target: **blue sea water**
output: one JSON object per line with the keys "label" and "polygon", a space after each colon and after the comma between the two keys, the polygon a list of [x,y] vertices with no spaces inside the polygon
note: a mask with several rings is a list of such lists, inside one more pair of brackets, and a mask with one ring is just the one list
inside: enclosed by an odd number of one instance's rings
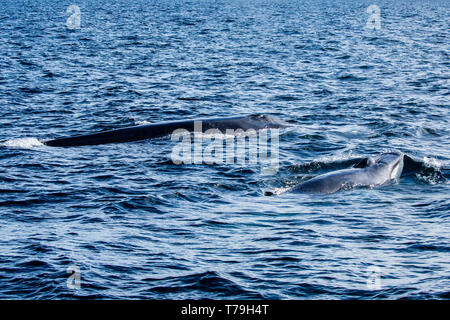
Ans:
{"label": "blue sea water", "polygon": [[[0,11],[0,299],[187,299],[448,299],[450,295],[450,179],[449,78],[450,3],[446,1],[360,1],[292,0],[160,1],[44,0],[22,1],[2,0]],[[39,143],[47,139],[123,127],[147,122],[250,114],[261,113],[276,115],[295,126],[279,134],[279,172],[263,176],[259,164],[176,165],[169,159],[174,143],[168,139],[72,148],[50,148]],[[410,158],[398,183],[380,188],[349,190],[326,196],[292,194],[284,191],[308,177],[346,167],[356,159],[394,149],[403,151]],[[367,28],[367,8],[375,3],[380,9],[380,29]],[[68,6],[80,7],[80,29],[67,28]],[[80,287],[68,286],[68,267],[79,269]]]}

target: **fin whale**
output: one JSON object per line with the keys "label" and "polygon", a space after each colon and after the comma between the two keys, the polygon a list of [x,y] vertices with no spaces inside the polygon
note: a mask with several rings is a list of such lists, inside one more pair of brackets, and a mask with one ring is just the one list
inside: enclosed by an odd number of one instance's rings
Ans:
{"label": "fin whale", "polygon": [[404,154],[398,151],[384,153],[376,158],[365,158],[351,168],[336,171],[320,175],[302,183],[292,188],[291,191],[297,193],[316,193],[329,194],[351,187],[370,187],[386,185],[393,181],[397,180],[400,176],[402,172],[404,164]]}
{"label": "fin whale", "polygon": [[170,135],[175,129],[184,129],[190,132],[194,131],[194,123],[201,120],[203,130],[214,129],[218,129],[225,134],[226,129],[241,129],[245,131],[249,129],[261,130],[267,128],[279,128],[288,127],[289,125],[277,117],[269,115],[257,114],[246,116],[223,118],[172,121],[135,126],[89,134],[66,137],[45,141],[44,145],[55,147],[68,147],[94,145],[99,145],[103,144],[129,142],[161,137]]}

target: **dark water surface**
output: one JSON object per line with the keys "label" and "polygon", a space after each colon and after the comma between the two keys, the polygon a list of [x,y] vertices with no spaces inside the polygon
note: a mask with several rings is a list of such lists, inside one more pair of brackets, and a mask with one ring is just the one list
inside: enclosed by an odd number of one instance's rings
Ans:
{"label": "dark water surface", "polygon": [[[0,16],[0,299],[100,298],[165,299],[202,298],[341,299],[450,298],[450,211],[449,66],[450,6],[448,1],[234,1],[43,1],[1,1]],[[39,143],[45,139],[165,120],[239,115],[253,113],[274,114],[296,126],[280,133],[280,168],[275,175],[261,175],[260,165],[174,165],[169,158],[174,142],[168,139],[74,148],[50,148]],[[351,165],[355,159],[394,149],[400,150],[412,158],[398,184],[372,189],[356,189],[325,196],[310,196],[282,192],[303,179]],[[381,29],[366,29],[367,7],[376,3],[381,9]],[[68,5],[77,4],[81,11],[81,29],[71,30],[66,27]],[[71,290],[66,284],[70,265],[80,268],[81,288]]]}

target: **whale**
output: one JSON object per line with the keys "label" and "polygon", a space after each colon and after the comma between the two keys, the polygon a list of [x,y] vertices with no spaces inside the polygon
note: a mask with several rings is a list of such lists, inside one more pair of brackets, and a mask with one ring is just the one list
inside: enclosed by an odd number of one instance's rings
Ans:
{"label": "whale", "polygon": [[53,147],[72,147],[94,145],[99,145],[113,143],[119,143],[137,141],[168,136],[178,129],[183,129],[193,133],[196,127],[196,123],[200,122],[204,131],[211,129],[218,129],[224,134],[228,128],[234,130],[241,129],[245,131],[251,129],[258,130],[272,128],[283,128],[291,126],[277,117],[272,115],[258,114],[251,115],[222,118],[212,118],[161,122],[129,127],[106,131],[82,135],[67,137],[63,137],[51,140],[43,141],[45,145]]}
{"label": "whale", "polygon": [[296,193],[323,194],[331,194],[343,190],[351,189],[357,187],[377,187],[387,185],[398,180],[402,172],[404,165],[404,154],[399,151],[390,151],[382,154],[375,158],[369,157],[361,160],[350,168],[335,171],[323,174],[310,179],[293,187],[290,191]]}

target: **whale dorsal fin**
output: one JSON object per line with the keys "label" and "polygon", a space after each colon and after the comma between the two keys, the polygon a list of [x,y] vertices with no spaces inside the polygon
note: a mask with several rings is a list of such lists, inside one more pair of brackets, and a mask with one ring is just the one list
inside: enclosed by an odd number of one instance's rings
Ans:
{"label": "whale dorsal fin", "polygon": [[374,159],[369,157],[370,158],[365,158],[361,160],[361,161],[354,165],[353,164],[353,168],[364,168],[372,165],[376,163],[375,162]]}

